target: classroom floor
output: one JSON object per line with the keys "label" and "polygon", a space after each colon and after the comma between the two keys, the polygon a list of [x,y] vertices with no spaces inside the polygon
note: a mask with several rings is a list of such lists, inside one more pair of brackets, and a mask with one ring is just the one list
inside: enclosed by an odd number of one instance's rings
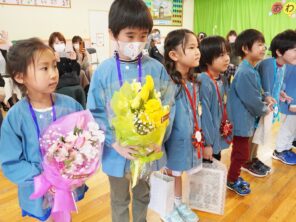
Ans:
{"label": "classroom floor", "polygon": [[[234,221],[247,222],[262,222],[266,221],[273,222],[288,222],[296,221],[296,166],[288,166],[283,164],[278,161],[270,159],[273,151],[273,145],[276,138],[276,133],[279,127],[277,124],[273,130],[273,136],[271,142],[264,147],[260,148],[259,153],[260,159],[272,167],[271,175],[264,178],[256,178],[242,171],[242,176],[251,183],[252,192],[249,196],[241,197],[228,190],[227,191],[225,213],[223,216],[197,211],[196,210],[201,222],[212,222],[217,221],[230,222]],[[87,183],[90,188],[83,200],[78,203],[78,214],[73,213],[73,222],[111,222],[111,217],[109,191],[109,187],[107,177],[100,171],[93,176]],[[16,186],[3,177],[0,170],[0,222],[20,222],[18,221],[30,222],[37,221],[27,217],[22,219],[18,205],[17,194],[17,190]],[[160,220],[158,215],[149,210],[147,222],[159,222]],[[229,166],[229,158],[231,150],[230,149],[223,152],[222,157],[222,162]]]}

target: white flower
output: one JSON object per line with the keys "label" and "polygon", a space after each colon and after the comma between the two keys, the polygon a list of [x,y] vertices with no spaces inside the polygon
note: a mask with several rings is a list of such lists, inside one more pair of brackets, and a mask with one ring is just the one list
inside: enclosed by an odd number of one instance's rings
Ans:
{"label": "white flower", "polygon": [[88,160],[91,159],[92,159],[97,155],[98,151],[98,150],[94,148],[96,147],[93,147],[89,144],[88,144],[84,146],[80,149],[80,153],[85,155]]}
{"label": "white flower", "polygon": [[90,132],[86,131],[84,131],[82,136],[86,139],[84,140],[88,140],[91,139],[92,136]]}
{"label": "white flower", "polygon": [[83,157],[80,153],[76,153],[78,154],[75,156],[75,159],[73,163],[77,165],[82,165],[84,161]]}
{"label": "white flower", "polygon": [[95,131],[99,130],[99,125],[97,123],[93,121],[94,122],[89,122],[87,125],[89,130],[91,131]]}
{"label": "white flower", "polygon": [[103,142],[105,140],[105,136],[103,131],[99,130],[98,131],[92,132],[92,139],[93,141],[97,141],[100,140],[98,141]]}
{"label": "white flower", "polygon": [[56,151],[58,151],[55,156],[55,158],[58,162],[62,162],[62,161],[66,160],[69,154],[66,148],[64,147],[61,148]]}
{"label": "white flower", "polygon": [[50,147],[48,150],[49,155],[52,156],[55,152],[57,149],[57,144],[55,143],[51,146]]}
{"label": "white flower", "polygon": [[157,99],[160,99],[161,95],[161,93],[155,90],[154,89],[154,94]]}
{"label": "white flower", "polygon": [[73,134],[72,131],[70,134],[69,132],[65,139],[66,142],[72,142],[76,141],[76,140],[78,136]]}

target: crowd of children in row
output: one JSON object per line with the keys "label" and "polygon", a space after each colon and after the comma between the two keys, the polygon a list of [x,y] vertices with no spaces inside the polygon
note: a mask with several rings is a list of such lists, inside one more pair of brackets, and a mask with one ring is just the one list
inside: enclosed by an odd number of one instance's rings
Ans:
{"label": "crowd of children in row", "polygon": [[[164,45],[164,66],[157,61],[141,53],[153,26],[153,21],[145,2],[138,0],[114,0],[109,13],[109,23],[110,35],[116,46],[115,55],[101,63],[93,75],[88,93],[87,106],[100,126],[104,129],[106,136],[102,161],[102,167],[109,179],[113,222],[130,222],[129,205],[132,196],[132,213],[134,222],[145,222],[149,200],[149,182],[141,178],[130,194],[130,162],[137,151],[135,147],[127,147],[116,141],[110,118],[113,114],[109,104],[113,95],[121,86],[121,82],[130,81],[149,74],[153,77],[156,89],[161,92],[161,98],[171,97],[170,125],[168,126],[162,149],[167,155],[155,164],[155,171],[165,167],[169,174],[175,177],[175,210],[163,220],[177,222],[181,221],[192,222],[198,221],[198,217],[182,200],[181,175],[202,163],[203,159],[210,161],[214,158],[221,160],[221,150],[229,147],[233,137],[233,142],[227,187],[242,196],[251,193],[250,184],[240,176],[241,168],[248,169],[256,167],[269,173],[270,168],[262,163],[255,154],[250,158],[250,140],[254,133],[258,118],[272,112],[276,121],[280,109],[283,121],[273,157],[290,164],[295,164],[296,154],[290,150],[296,133],[295,114],[296,94],[295,90],[296,40],[296,31],[288,30],[275,36],[271,43],[272,58],[267,59],[257,65],[264,57],[266,50],[264,36],[257,30],[249,29],[240,33],[235,42],[235,50],[242,59],[230,88],[227,80],[221,73],[225,72],[230,62],[228,42],[221,36],[210,36],[199,42],[195,34],[189,30],[183,29],[172,31],[166,37]],[[42,205],[43,198],[32,200],[28,199],[34,190],[33,179],[42,172],[38,136],[54,119],[82,109],[81,105],[69,97],[54,93],[59,81],[56,57],[53,50],[35,38],[17,42],[10,50],[7,57],[7,70],[13,80],[26,92],[26,96],[9,111],[2,124],[0,143],[0,157],[3,173],[7,178],[18,185],[20,205],[24,216],[28,215],[43,221],[50,220],[50,208],[44,209]],[[87,187],[83,186],[75,190],[77,199],[82,199]],[[196,74],[193,69],[198,66],[202,73]],[[158,148],[152,144],[151,149]]]}

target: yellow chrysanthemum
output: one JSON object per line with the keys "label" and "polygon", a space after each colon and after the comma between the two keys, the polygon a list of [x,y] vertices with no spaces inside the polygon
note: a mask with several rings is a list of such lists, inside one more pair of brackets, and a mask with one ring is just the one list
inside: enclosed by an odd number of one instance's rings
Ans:
{"label": "yellow chrysanthemum", "polygon": [[161,102],[159,100],[155,99],[150,99],[145,105],[145,112],[149,113],[153,113],[159,111],[161,111]]}

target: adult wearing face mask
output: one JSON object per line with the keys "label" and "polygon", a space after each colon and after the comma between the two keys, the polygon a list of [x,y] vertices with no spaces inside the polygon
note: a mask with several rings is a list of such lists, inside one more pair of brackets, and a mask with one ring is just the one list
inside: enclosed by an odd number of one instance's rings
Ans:
{"label": "adult wearing face mask", "polygon": [[73,51],[66,52],[66,40],[64,36],[59,32],[53,32],[49,38],[49,46],[54,50],[57,61],[57,66],[59,73],[59,82],[57,87],[57,91],[62,94],[70,96],[77,100],[85,108],[86,97],[83,89],[80,84],[80,72],[81,68],[77,60],[77,54]]}

